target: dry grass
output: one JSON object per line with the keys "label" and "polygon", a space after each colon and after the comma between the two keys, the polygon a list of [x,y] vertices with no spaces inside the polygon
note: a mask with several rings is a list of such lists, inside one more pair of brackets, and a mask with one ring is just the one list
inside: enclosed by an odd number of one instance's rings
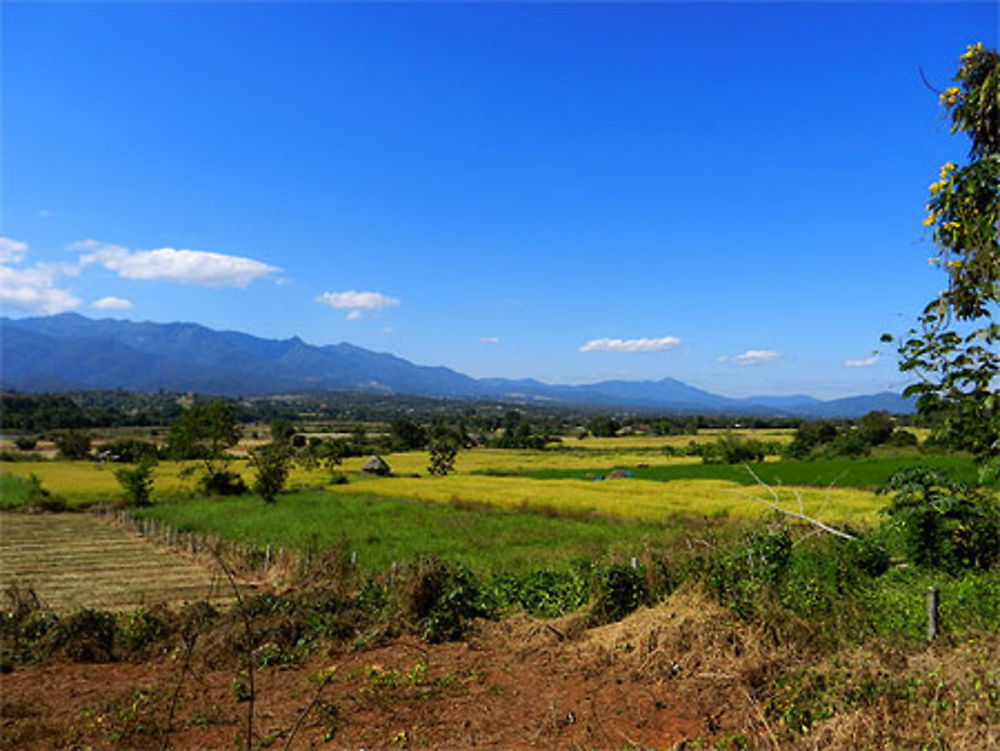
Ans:
{"label": "dry grass", "polygon": [[158,548],[136,536],[84,514],[0,514],[0,586],[5,587],[11,582],[32,587],[46,606],[61,612],[83,607],[107,609],[125,609],[160,603],[175,603],[217,597],[220,591],[216,577],[210,568],[176,553]]}

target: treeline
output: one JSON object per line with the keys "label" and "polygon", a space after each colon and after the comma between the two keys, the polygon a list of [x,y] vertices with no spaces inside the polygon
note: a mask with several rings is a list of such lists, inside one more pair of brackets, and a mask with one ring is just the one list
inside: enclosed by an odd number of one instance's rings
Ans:
{"label": "treeline", "polygon": [[804,422],[803,418],[673,413],[603,409],[595,407],[446,399],[397,395],[378,395],[350,392],[243,398],[196,395],[163,391],[153,393],[118,391],[76,391],[63,394],[0,392],[0,429],[33,432],[70,429],[167,426],[193,403],[221,400],[228,404],[241,423],[268,423],[282,419],[297,422],[327,422],[339,424],[387,424],[401,415],[421,424],[463,421],[472,432],[495,432],[510,427],[516,412],[518,423],[528,421],[539,430],[555,436],[585,429],[595,435],[613,435],[621,431],[639,431],[662,435],[695,433],[698,429],[735,427],[758,428],[796,427]]}

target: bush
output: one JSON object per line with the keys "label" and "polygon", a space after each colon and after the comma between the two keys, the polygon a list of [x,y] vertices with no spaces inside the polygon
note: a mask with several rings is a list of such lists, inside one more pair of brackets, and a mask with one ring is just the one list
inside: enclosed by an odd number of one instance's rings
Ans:
{"label": "bush", "polygon": [[756,439],[746,439],[734,434],[726,433],[714,443],[705,445],[702,454],[703,462],[707,464],[736,464],[763,461],[767,453],[777,448]]}
{"label": "bush", "polygon": [[69,659],[78,662],[107,662],[113,659],[113,647],[115,631],[114,617],[106,612],[85,608],[59,620],[49,633],[49,644],[52,648],[63,651]]}
{"label": "bush", "polygon": [[249,489],[246,483],[238,473],[229,471],[217,471],[204,475],[199,481],[199,487],[202,492],[213,495],[232,496],[247,494]]}
{"label": "bush", "polygon": [[68,505],[65,499],[59,496],[55,496],[48,490],[43,487],[41,481],[33,472],[27,479],[28,488],[26,492],[27,505],[35,510],[51,512],[61,512],[68,510]]}
{"label": "bush", "polygon": [[828,458],[843,457],[855,457],[866,456],[871,453],[871,447],[860,430],[845,428],[837,432],[836,437],[828,445],[824,453]]}
{"label": "bush", "polygon": [[471,619],[479,617],[492,617],[496,610],[485,598],[480,584],[472,574],[461,565],[449,563],[436,559],[422,559],[416,563],[404,577],[397,594],[403,617],[413,623],[423,638],[432,643],[459,639],[465,632]]}
{"label": "bush", "polygon": [[144,460],[155,461],[159,458],[159,451],[156,445],[149,442],[132,439],[123,439],[104,445],[99,455],[113,462],[136,464]]}
{"label": "bush", "polygon": [[59,453],[63,458],[71,460],[80,460],[89,458],[92,444],[89,435],[81,431],[70,430],[57,435],[53,439]]}
{"label": "bush", "polygon": [[150,505],[150,498],[153,486],[152,473],[154,462],[144,457],[134,469],[119,469],[115,471],[115,476],[125,492],[126,496],[126,502],[133,507],[142,507]]}
{"label": "bush", "polygon": [[648,604],[649,596],[645,583],[645,573],[639,568],[633,568],[627,564],[614,564],[595,569],[592,585],[592,602],[591,619],[595,624],[612,623],[620,620],[644,604]]}
{"label": "bush", "polygon": [[910,468],[895,473],[880,493],[894,492],[892,502],[882,511],[886,515],[885,532],[898,541],[905,556],[917,565],[956,572],[962,569],[986,569],[996,563],[1000,557],[997,541],[1000,537],[1000,505],[997,500],[952,480],[945,475],[925,468]]}
{"label": "bush", "polygon": [[909,430],[896,429],[888,441],[888,445],[896,447],[908,447],[917,446],[919,442],[917,436]]}
{"label": "bush", "polygon": [[35,438],[25,436],[21,436],[14,441],[17,448],[23,451],[31,451],[36,447],[37,443]]}

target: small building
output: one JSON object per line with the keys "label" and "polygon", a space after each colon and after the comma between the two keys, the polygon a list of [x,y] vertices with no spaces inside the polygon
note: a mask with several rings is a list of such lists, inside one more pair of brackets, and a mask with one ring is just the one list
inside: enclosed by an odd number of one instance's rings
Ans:
{"label": "small building", "polygon": [[380,457],[372,454],[361,467],[361,472],[367,474],[371,474],[379,476],[388,476],[391,470],[388,464]]}

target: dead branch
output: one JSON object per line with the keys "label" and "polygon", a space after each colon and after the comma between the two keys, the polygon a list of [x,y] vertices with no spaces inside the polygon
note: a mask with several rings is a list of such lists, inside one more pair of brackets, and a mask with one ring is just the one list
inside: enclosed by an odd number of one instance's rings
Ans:
{"label": "dead branch", "polygon": [[829,526],[818,520],[808,516],[803,513],[789,510],[780,506],[780,498],[774,489],[762,481],[760,477],[756,474],[750,466],[745,464],[744,466],[757,483],[768,491],[774,499],[773,502],[763,499],[756,499],[778,512],[802,520],[828,533],[845,539],[856,540],[856,536],[850,534]]}

